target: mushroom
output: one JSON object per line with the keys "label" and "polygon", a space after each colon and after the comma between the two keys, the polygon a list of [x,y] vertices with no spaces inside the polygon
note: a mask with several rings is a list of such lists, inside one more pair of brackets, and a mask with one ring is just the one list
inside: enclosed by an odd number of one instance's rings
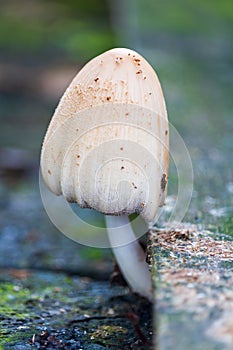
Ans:
{"label": "mushroom", "polygon": [[63,195],[68,202],[75,202],[81,207],[94,209],[105,214],[107,230],[111,246],[123,275],[133,291],[151,300],[152,296],[151,279],[145,253],[136,238],[128,218],[131,213],[139,213],[150,229],[156,223],[159,208],[163,205],[166,192],[168,164],[168,123],[165,102],[158,78],[155,72],[146,60],[136,52],[125,48],[115,48],[96,57],[86,64],[76,76],[68,87],[60,101],[48,128],[42,148],[41,157],[41,172],[45,183],[52,192],[58,195]]}

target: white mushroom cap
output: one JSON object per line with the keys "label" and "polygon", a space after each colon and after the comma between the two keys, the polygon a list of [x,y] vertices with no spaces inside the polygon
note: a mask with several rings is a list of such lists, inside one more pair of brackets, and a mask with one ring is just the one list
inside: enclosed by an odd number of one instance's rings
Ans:
{"label": "white mushroom cap", "polygon": [[168,125],[166,107],[159,81],[155,72],[146,60],[137,53],[129,49],[117,48],[108,51],[98,56],[86,64],[73,80],[62,97],[48,128],[42,148],[41,159],[41,170],[45,182],[52,192],[59,195],[63,194],[68,201],[76,202],[82,207],[90,207],[106,214],[118,215],[139,212],[149,225],[155,222],[157,210],[163,203],[166,190],[168,161]]}

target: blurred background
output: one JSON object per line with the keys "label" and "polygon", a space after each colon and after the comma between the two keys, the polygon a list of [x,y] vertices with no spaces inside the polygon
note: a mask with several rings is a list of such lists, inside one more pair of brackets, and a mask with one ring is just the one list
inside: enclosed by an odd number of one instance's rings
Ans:
{"label": "blurred background", "polygon": [[[40,148],[48,124],[60,97],[74,76],[87,61],[106,50],[117,46],[128,47],[141,53],[155,68],[162,85],[167,104],[169,119],[182,136],[191,155],[194,172],[194,189],[191,204],[185,220],[224,234],[233,233],[232,210],[233,179],[232,175],[233,81],[233,49],[232,45],[233,25],[233,8],[231,0],[155,0],[65,0],[19,0],[0,0],[0,267],[28,267],[67,270],[104,279],[112,269],[110,251],[81,246],[62,235],[50,222],[43,208],[39,192],[38,177]],[[168,204],[176,198],[177,178],[175,166],[171,160],[169,179]]]}

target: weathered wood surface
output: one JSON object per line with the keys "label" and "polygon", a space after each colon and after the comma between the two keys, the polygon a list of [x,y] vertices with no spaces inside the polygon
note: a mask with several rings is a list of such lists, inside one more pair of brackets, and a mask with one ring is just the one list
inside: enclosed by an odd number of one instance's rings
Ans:
{"label": "weathered wood surface", "polygon": [[230,236],[217,236],[207,231],[198,231],[195,226],[183,225],[175,228],[154,230],[150,232],[150,240],[149,259],[152,269],[152,273],[155,290],[155,307],[156,350],[203,350],[233,350],[233,243]]}

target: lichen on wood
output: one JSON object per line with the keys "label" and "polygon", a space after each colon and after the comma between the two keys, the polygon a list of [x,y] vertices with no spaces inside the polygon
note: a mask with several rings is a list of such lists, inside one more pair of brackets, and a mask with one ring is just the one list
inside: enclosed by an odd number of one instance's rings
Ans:
{"label": "lichen on wood", "polygon": [[148,259],[151,266],[155,289],[155,308],[157,336],[156,341],[159,349],[170,349],[169,344],[173,344],[173,349],[183,350],[187,348],[194,349],[231,349],[233,344],[233,325],[232,321],[233,305],[233,242],[230,236],[219,236],[208,231],[199,231],[195,225],[184,224],[164,229],[155,229],[150,231],[150,239]]}

